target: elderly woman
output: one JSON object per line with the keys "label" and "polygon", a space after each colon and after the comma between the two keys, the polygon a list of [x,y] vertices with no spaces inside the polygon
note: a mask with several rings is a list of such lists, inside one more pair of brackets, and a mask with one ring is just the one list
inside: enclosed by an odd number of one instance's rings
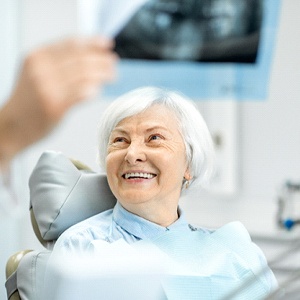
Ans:
{"label": "elderly woman", "polygon": [[193,103],[177,92],[151,87],[145,87],[130,92],[122,96],[110,105],[102,117],[99,129],[99,161],[106,170],[109,185],[117,200],[116,206],[112,209],[99,214],[76,225],[64,232],[57,242],[54,250],[78,253],[87,252],[92,249],[96,241],[105,241],[111,244],[121,239],[131,245],[141,241],[147,241],[154,244],[176,261],[180,261],[187,265],[191,272],[201,274],[219,287],[230,286],[230,282],[246,279],[254,283],[256,295],[265,295],[276,286],[276,280],[268,267],[261,251],[252,243],[246,230],[240,223],[234,222],[214,231],[203,228],[195,228],[188,223],[178,205],[181,194],[188,192],[191,186],[206,185],[212,173],[214,157],[212,141],[205,122]]}

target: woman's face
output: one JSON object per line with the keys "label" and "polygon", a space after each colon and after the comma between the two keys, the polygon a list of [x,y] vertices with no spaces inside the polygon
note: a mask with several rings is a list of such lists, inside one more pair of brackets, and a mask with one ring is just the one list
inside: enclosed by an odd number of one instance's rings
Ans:
{"label": "woman's face", "polygon": [[134,116],[123,119],[114,129],[111,134],[108,147],[108,152],[106,160],[106,166],[108,181],[112,191],[122,206],[132,211],[132,208],[143,207],[146,205],[155,205],[167,208],[172,207],[177,207],[180,195],[183,178],[189,176],[183,139],[179,131],[178,124],[173,112],[161,105],[154,105],[145,111]]}

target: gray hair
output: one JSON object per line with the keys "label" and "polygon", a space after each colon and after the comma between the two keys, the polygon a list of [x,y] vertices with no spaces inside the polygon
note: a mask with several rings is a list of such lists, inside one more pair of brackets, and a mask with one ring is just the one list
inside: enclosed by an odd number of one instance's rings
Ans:
{"label": "gray hair", "polygon": [[99,148],[98,157],[100,165],[105,169],[105,163],[110,135],[113,130],[120,121],[128,117],[141,113],[153,105],[158,104],[166,107],[175,114],[178,121],[179,129],[185,144],[186,154],[186,158],[189,166],[189,170],[192,177],[190,184],[205,185],[207,184],[213,172],[214,164],[214,153],[212,139],[205,122],[199,111],[190,99],[178,92],[155,87],[142,87],[124,94],[111,103],[102,116],[99,126]]}

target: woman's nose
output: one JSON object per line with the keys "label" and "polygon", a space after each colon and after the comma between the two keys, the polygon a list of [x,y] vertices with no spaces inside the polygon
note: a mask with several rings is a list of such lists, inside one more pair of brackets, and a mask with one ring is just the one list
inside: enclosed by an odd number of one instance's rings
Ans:
{"label": "woman's nose", "polygon": [[131,143],[127,149],[127,152],[125,156],[125,161],[132,165],[136,165],[137,163],[142,162],[146,160],[146,155],[144,151],[144,147],[141,145],[137,143]]}

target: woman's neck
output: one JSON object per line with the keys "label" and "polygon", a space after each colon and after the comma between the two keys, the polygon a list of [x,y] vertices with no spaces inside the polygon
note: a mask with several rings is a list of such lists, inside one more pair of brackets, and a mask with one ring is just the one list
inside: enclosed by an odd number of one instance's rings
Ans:
{"label": "woman's neck", "polygon": [[133,204],[129,203],[124,203],[120,202],[120,203],[126,210],[147,220],[154,223],[164,227],[167,227],[174,223],[179,217],[177,205],[172,207],[169,206],[165,207],[161,205],[157,206],[150,205],[143,203],[138,203]]}

